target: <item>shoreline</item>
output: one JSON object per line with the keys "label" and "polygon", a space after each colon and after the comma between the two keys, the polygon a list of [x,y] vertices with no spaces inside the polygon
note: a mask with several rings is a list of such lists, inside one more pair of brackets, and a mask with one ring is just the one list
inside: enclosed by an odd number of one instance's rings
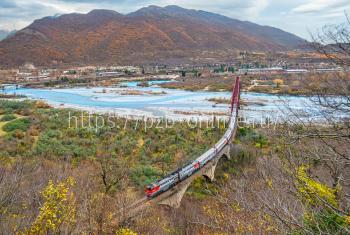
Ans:
{"label": "shoreline", "polygon": [[[51,108],[61,110],[71,110],[77,112],[87,113],[99,115],[106,115],[115,118],[121,118],[129,120],[149,120],[156,124],[162,121],[179,122],[195,122],[195,123],[212,121],[214,119],[224,121],[228,120],[229,116],[225,114],[225,110],[229,107],[222,107],[222,111],[216,110],[214,111],[209,108],[199,110],[195,110],[190,108],[179,109],[166,107],[149,107],[147,112],[138,109],[126,108],[109,108],[95,107],[71,104],[66,104],[62,105],[62,103],[40,99],[37,99],[29,97],[31,98],[13,99],[0,99],[1,100],[7,100],[19,102],[22,102],[27,100],[43,102],[47,103]],[[271,110],[263,109],[242,108],[240,111],[240,118],[243,123],[256,125],[258,123],[264,124],[266,120],[275,121],[275,124],[282,123],[288,120],[288,116],[285,116],[281,109],[275,112],[271,112]],[[324,124],[321,117],[304,117],[307,118],[312,118],[315,123]],[[163,112],[163,115],[155,115],[150,111],[151,109]]]}
{"label": "shoreline", "polygon": [[[216,112],[212,112],[209,110],[203,110],[199,111],[197,110],[193,110],[165,108],[158,108],[158,110],[164,113],[164,115],[158,116],[153,114],[149,111],[143,111],[138,109],[126,108],[115,108],[89,107],[80,105],[66,104],[63,105],[59,103],[50,101],[44,101],[49,105],[53,108],[58,109],[70,109],[76,111],[87,112],[92,114],[107,115],[111,115],[115,117],[123,118],[131,120],[140,120],[147,119],[162,120],[166,120],[164,119],[180,122],[193,120],[206,121],[211,120],[213,117],[223,119],[221,118],[227,119],[228,115],[222,113]],[[43,101],[32,98],[29,100],[38,101]],[[138,112],[140,114],[134,114]]]}

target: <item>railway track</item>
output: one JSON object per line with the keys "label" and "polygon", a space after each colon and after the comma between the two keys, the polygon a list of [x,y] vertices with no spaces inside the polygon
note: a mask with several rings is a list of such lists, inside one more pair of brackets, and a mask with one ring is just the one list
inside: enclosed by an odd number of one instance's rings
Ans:
{"label": "railway track", "polygon": [[[229,127],[222,138],[209,150],[190,163],[168,175],[157,181],[147,186],[146,196],[136,201],[128,207],[124,208],[123,213],[132,216],[141,210],[156,203],[170,205],[176,207],[178,207],[182,197],[185,191],[192,181],[195,178],[201,175],[211,175],[212,180],[214,177],[214,173],[218,160],[225,155],[228,157],[231,144],[234,138],[237,127],[239,101],[240,89],[239,78],[237,78],[232,93],[230,114],[231,118]],[[168,198],[174,198],[172,202],[170,199],[167,203],[164,203]],[[180,194],[177,197],[176,194]]]}

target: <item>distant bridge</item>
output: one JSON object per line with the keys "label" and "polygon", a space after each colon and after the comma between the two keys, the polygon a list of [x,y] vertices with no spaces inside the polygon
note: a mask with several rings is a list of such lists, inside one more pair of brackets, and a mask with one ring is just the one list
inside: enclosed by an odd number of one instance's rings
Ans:
{"label": "distant bridge", "polygon": [[[220,141],[212,148],[192,162],[149,186],[148,196],[141,199],[123,210],[124,214],[131,216],[144,209],[154,204],[165,205],[174,208],[180,207],[182,199],[187,189],[194,180],[198,177],[204,176],[205,177],[212,181],[214,180],[216,167],[221,158],[225,158],[230,159],[230,153],[233,146],[233,140],[235,137],[237,128],[240,90],[240,81],[238,76],[232,91],[230,114],[230,124],[228,129]],[[164,188],[162,192],[162,187]]]}

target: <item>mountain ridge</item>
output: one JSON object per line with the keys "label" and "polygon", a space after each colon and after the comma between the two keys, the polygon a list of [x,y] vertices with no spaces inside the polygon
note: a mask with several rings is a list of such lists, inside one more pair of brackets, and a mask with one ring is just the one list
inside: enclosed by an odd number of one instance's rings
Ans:
{"label": "mountain ridge", "polygon": [[36,20],[32,24],[6,39],[0,42],[0,65],[4,67],[11,67],[20,65],[26,62],[31,62],[40,66],[45,66],[53,64],[93,64],[116,63],[124,64],[131,63],[146,63],[150,61],[164,61],[164,59],[180,59],[198,57],[201,51],[236,50],[278,51],[294,49],[303,44],[304,40],[290,33],[268,26],[263,26],[246,21],[241,21],[217,14],[199,10],[189,10],[173,5],[164,7],[152,6],[142,8],[134,12],[124,15],[112,10],[96,9],[86,14],[74,13],[62,15],[55,17],[46,17]]}

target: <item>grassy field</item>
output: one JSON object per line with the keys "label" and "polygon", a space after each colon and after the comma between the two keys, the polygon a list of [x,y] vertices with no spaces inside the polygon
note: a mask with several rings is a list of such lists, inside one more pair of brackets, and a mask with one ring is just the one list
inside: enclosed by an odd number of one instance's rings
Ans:
{"label": "grassy field", "polygon": [[[106,157],[127,163],[129,168],[128,177],[134,184],[142,187],[146,184],[182,165],[191,159],[195,158],[208,149],[219,139],[225,130],[223,123],[219,126],[214,128],[192,128],[186,123],[176,123],[170,128],[165,128],[164,124],[137,122],[119,118],[95,115],[89,120],[86,112],[83,125],[74,126],[78,119],[70,120],[69,115],[80,118],[81,112],[72,110],[57,110],[35,102],[27,102],[23,103],[14,101],[0,101],[0,109],[3,114],[0,118],[5,115],[15,115],[16,119],[0,123],[1,127],[1,137],[0,141],[4,147],[0,151],[2,155],[15,158],[42,158],[47,160],[58,161],[67,159],[78,164],[82,161],[95,161],[99,157]],[[102,127],[98,126],[103,122],[107,125]],[[20,144],[22,148],[14,148]]]}

